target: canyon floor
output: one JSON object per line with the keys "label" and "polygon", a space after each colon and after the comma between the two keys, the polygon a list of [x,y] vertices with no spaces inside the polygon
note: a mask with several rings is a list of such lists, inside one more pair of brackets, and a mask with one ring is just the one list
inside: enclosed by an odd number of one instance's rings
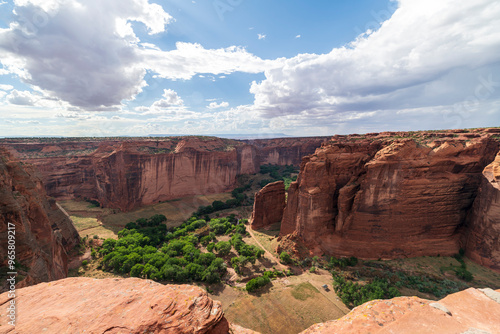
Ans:
{"label": "canyon floor", "polygon": [[[214,285],[197,284],[209,292],[210,297],[221,302],[227,319],[232,323],[264,333],[290,334],[299,332],[314,324],[340,318],[350,311],[337,296],[332,287],[332,275],[328,270],[317,268],[313,274],[306,268],[297,265],[289,266],[294,275],[273,280],[272,285],[256,293],[246,293],[245,284],[253,273],[274,268],[282,269],[283,265],[276,261],[277,256],[276,249],[280,225],[276,224],[264,231],[254,231],[244,239],[246,243],[261,246],[267,251],[263,260],[257,261],[256,265],[245,268],[244,279],[236,278],[234,271],[229,268],[225,283]],[[117,234],[128,222],[160,213],[168,217],[167,226],[177,226],[188,217],[201,205],[207,205],[216,200],[226,200],[232,197],[230,193],[189,197],[162,203],[125,213],[94,207],[89,202],[67,201],[61,202],[61,206],[66,210],[73,220],[78,231],[82,237],[95,238],[117,238]],[[454,280],[453,268],[460,264],[452,257],[420,257],[416,258],[387,261],[360,261],[358,265],[348,270],[354,274],[368,270],[399,270],[410,273],[427,273],[444,278]],[[121,277],[98,269],[98,261],[92,261],[89,249],[83,254],[74,254],[70,276],[77,276],[98,278]],[[476,264],[466,259],[467,267],[474,276],[474,280],[468,284],[474,287],[490,287],[494,289],[500,288],[500,274]],[[245,206],[213,213],[209,216],[225,216],[231,213],[248,218],[251,212],[251,207]],[[437,300],[435,296],[414,289],[402,288],[401,293],[405,295]],[[91,263],[82,268],[81,262],[86,259]],[[326,283],[328,290],[322,288]],[[255,176],[260,180],[263,176]],[[218,239],[224,241],[225,237]]]}

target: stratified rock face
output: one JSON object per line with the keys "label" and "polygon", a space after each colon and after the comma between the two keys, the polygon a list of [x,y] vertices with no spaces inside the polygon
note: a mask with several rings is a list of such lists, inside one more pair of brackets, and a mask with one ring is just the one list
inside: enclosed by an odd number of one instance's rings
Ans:
{"label": "stratified rock face", "polygon": [[254,205],[251,219],[250,220],[251,228],[255,230],[264,229],[276,223],[282,222],[283,213],[286,203],[285,186],[283,180],[266,185],[265,187],[255,194]]}
{"label": "stratified rock face", "polygon": [[[217,334],[228,334],[229,325],[223,314],[221,303],[210,299],[205,291],[197,287],[188,285],[163,285],[152,281],[135,278],[118,279],[68,278],[54,282],[41,284],[17,290],[16,295],[17,316],[16,333],[58,333],[63,334],[84,333],[114,333],[141,334],[145,333],[200,334],[204,333]],[[6,333],[13,328],[7,324],[7,316],[2,316],[0,320],[0,333]],[[9,296],[5,293],[0,296],[0,305],[6,305]]]}
{"label": "stratified rock face", "polygon": [[483,174],[482,182],[471,213],[468,223],[468,231],[466,235],[466,253],[468,257],[481,264],[500,271],[500,153],[494,161],[484,169]]}
{"label": "stratified rock face", "polygon": [[458,252],[466,216],[472,205],[481,183],[483,170],[494,158],[500,145],[488,134],[477,134],[473,133],[419,144],[413,139],[384,138],[381,134],[374,139],[351,142],[346,140],[325,145],[314,154],[304,159],[297,182],[290,187],[280,235],[293,234],[294,238],[300,237],[312,249],[338,256],[355,256],[368,259],[434,255],[449,255]]}
{"label": "stratified rock face", "polygon": [[26,276],[17,286],[20,287],[67,277],[68,265],[68,253],[74,246],[78,244],[80,239],[77,232],[68,216],[63,212],[54,200],[47,197],[39,176],[34,167],[14,160],[5,150],[0,149],[0,238],[2,242],[0,246],[0,258],[3,265],[7,265],[8,243],[8,229],[14,225],[15,229],[15,238],[16,258],[23,266],[28,268],[25,273],[25,268],[18,268],[19,273]]}
{"label": "stratified rock face", "polygon": [[127,141],[110,140],[74,142],[61,140],[48,143],[30,143],[7,140],[0,141],[0,145],[4,145],[19,158],[37,166],[42,174],[47,193],[59,200],[74,199],[89,199],[98,200],[103,206],[127,211],[138,207],[185,196],[226,192],[235,187],[237,174],[252,174],[258,172],[260,165],[269,163],[282,165],[291,164],[298,165],[302,156],[313,153],[327,138],[292,138],[250,141],[239,141],[216,138],[177,137],[159,139],[131,139]]}
{"label": "stratified rock face", "polygon": [[486,295],[500,295],[500,293],[491,290],[486,293],[471,287],[470,289],[450,295],[436,303],[435,302],[414,297],[400,297],[389,300],[377,300],[366,303],[354,309],[348,314],[337,320],[311,326],[300,334],[326,334],[334,333],[338,334],[393,333],[436,333],[445,334],[468,333],[500,333],[500,303]]}

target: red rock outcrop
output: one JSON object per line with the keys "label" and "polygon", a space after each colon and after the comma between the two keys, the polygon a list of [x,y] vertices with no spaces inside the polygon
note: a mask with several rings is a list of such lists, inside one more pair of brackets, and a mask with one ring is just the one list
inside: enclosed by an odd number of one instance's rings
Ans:
{"label": "red rock outcrop", "polygon": [[478,263],[496,270],[500,272],[500,153],[494,161],[484,169],[482,180],[478,195],[474,203],[474,206],[468,221],[468,228],[466,236],[466,255]]}
{"label": "red rock outcrop", "polygon": [[67,277],[68,265],[68,252],[79,243],[80,238],[70,219],[60,208],[54,200],[47,197],[38,173],[34,167],[15,160],[4,150],[0,148],[0,238],[2,242],[0,246],[0,257],[3,267],[7,265],[8,243],[8,229],[13,225],[15,229],[15,241],[16,259],[22,266],[17,271],[24,279],[16,285],[20,287]]}
{"label": "red rock outcrop", "polygon": [[[3,315],[0,320],[0,333],[56,333],[60,334],[87,333],[128,333],[132,334],[153,333],[191,334],[195,333],[228,334],[229,324],[224,316],[220,302],[211,300],[205,291],[198,287],[187,285],[163,285],[152,281],[135,278],[118,279],[68,278],[49,283],[44,283],[17,290],[15,299],[17,316],[15,328],[7,324],[8,318]],[[3,293],[0,297],[0,305],[6,305],[9,300],[8,293]]]}
{"label": "red rock outcrop", "polygon": [[63,139],[53,139],[45,143],[8,139],[0,140],[0,145],[4,145],[14,154],[22,160],[36,165],[42,173],[47,193],[59,200],[77,198],[98,200],[104,207],[117,208],[126,211],[142,206],[185,196],[225,192],[235,187],[237,174],[255,174],[262,164],[270,163],[283,165],[288,164],[298,165],[302,156],[313,153],[327,138],[293,138],[247,141],[242,141],[205,137],[171,137],[154,139],[134,138],[124,141],[104,139],[100,140],[83,139],[79,142]]}
{"label": "red rock outcrop", "polygon": [[500,145],[490,134],[475,133],[465,136],[447,133],[441,134],[433,133],[427,137],[423,134],[415,139],[415,133],[387,133],[354,138],[338,136],[311,155],[303,159],[298,180],[289,187],[288,198],[281,229],[281,237],[300,239],[316,253],[326,253],[338,256],[355,256],[368,259],[405,257],[431,255],[450,255],[458,252],[466,218],[477,194],[482,178],[482,170],[494,159]]}
{"label": "red rock outcrop", "polygon": [[264,229],[276,223],[282,222],[283,213],[286,203],[285,185],[283,181],[278,181],[267,185],[255,194],[254,203],[252,214],[250,221],[251,228],[255,230]]}
{"label": "red rock outcrop", "polygon": [[348,314],[337,320],[314,325],[300,333],[302,334],[326,334],[334,333],[338,334],[393,333],[437,333],[444,334],[467,333],[500,333],[500,295],[500,290],[496,291],[490,290],[484,292],[471,287],[470,289],[450,295],[438,302],[412,297],[399,297],[389,300],[377,300],[366,303],[354,309]]}

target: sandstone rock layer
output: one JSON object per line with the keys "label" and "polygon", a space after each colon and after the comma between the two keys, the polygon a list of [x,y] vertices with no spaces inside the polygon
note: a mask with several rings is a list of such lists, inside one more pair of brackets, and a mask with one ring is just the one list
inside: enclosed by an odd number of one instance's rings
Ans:
{"label": "sandstone rock layer", "polygon": [[22,266],[18,268],[19,277],[24,279],[16,286],[21,287],[47,281],[66,278],[68,269],[68,252],[79,243],[80,238],[70,219],[60,208],[54,200],[47,197],[41,181],[40,176],[34,167],[15,160],[4,150],[0,149],[0,241],[0,260],[3,266],[7,266],[9,227],[14,226],[16,259]]}
{"label": "sandstone rock layer", "polygon": [[483,173],[482,182],[468,222],[468,232],[466,236],[466,244],[467,256],[479,263],[494,269],[500,272],[500,153],[494,161],[484,169]]}
{"label": "sandstone rock layer", "polygon": [[254,205],[250,222],[251,228],[255,230],[264,229],[276,223],[281,222],[283,215],[283,209],[285,208],[286,202],[285,186],[283,181],[278,181],[267,185],[255,194]]}
{"label": "sandstone rock layer", "polygon": [[47,193],[59,200],[74,199],[90,199],[99,201],[103,206],[128,211],[138,207],[185,196],[226,192],[235,187],[237,174],[252,174],[258,172],[260,165],[269,163],[282,165],[291,164],[298,165],[303,156],[310,154],[325,141],[327,137],[305,138],[292,138],[243,141],[206,137],[170,137],[168,138],[132,138],[128,140],[85,140],[79,141],[53,139],[47,143],[25,140],[5,139],[0,142],[19,158],[37,166],[41,172]]}
{"label": "sandstone rock layer", "polygon": [[[377,300],[366,303],[354,309],[348,314],[337,320],[314,325],[300,334],[326,334],[334,333],[338,334],[393,333],[438,333],[442,334],[473,333],[491,334],[500,333],[500,303],[494,300],[481,291],[473,288],[450,295],[436,303],[435,302],[414,297],[400,297],[389,300]],[[491,291],[499,296],[500,293]]]}
{"label": "sandstone rock layer", "polygon": [[[476,235],[484,235],[487,230],[490,235],[483,240],[477,239],[470,241],[483,257],[491,259],[483,263],[493,267],[500,259],[498,252],[500,222],[498,216],[498,191],[490,180],[497,165],[484,169],[494,160],[499,148],[499,142],[490,134],[484,133],[462,133],[432,134],[430,139],[423,134],[418,137],[413,133],[404,135],[399,133],[371,134],[356,139],[338,136],[311,155],[303,159],[298,180],[290,186],[281,228],[282,244],[286,244],[287,239],[302,240],[314,253],[325,253],[337,256],[353,256],[369,259],[421,256],[452,255],[464,246],[462,239],[475,225]],[[476,206],[480,217],[466,227],[466,221],[480,188],[484,188]]]}
{"label": "sandstone rock layer", "polygon": [[[17,290],[16,304],[17,308],[17,324],[13,332],[4,315],[0,320],[0,333],[54,333],[63,334],[86,333],[115,333],[140,334],[145,333],[200,334],[204,333],[217,334],[226,334],[229,330],[229,325],[224,316],[220,302],[211,300],[203,290],[195,286],[183,285],[162,285],[152,281],[135,278],[121,279],[66,278],[62,280],[37,285]],[[0,296],[0,305],[5,305],[8,301],[7,292]]]}

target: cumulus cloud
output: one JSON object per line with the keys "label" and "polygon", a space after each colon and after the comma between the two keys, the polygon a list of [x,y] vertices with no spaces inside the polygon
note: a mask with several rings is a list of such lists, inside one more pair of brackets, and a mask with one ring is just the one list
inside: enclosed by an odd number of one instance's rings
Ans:
{"label": "cumulus cloud", "polygon": [[98,0],[79,1],[59,0],[44,1],[34,0],[16,0],[15,19],[10,28],[0,31],[0,53],[4,67],[17,74],[27,83],[44,90],[50,95],[85,109],[99,109],[119,104],[121,100],[130,98],[139,93],[144,85],[143,79],[145,72],[134,44],[135,36],[133,32],[122,27],[132,21],[144,22],[150,33],[161,33],[171,18],[159,5],[149,4],[147,0],[111,0],[103,2]]}
{"label": "cumulus cloud", "polygon": [[26,106],[34,106],[37,101],[40,99],[31,93],[32,92],[27,91],[23,91],[13,90],[11,93],[6,96],[6,99],[10,104]]}
{"label": "cumulus cloud", "polygon": [[227,102],[222,102],[219,104],[215,102],[211,102],[207,107],[209,109],[214,109],[225,108],[229,107],[229,103]]}
{"label": "cumulus cloud", "polygon": [[258,39],[261,40],[266,38],[266,35],[264,34],[258,34]]}
{"label": "cumulus cloud", "polygon": [[338,118],[339,122],[355,115],[359,119],[370,117],[370,112],[415,108],[420,108],[454,104],[475,93],[482,81],[491,81],[483,88],[483,97],[500,99],[500,2],[488,0],[469,2],[422,0],[400,0],[398,8],[390,19],[382,23],[380,30],[367,32],[346,47],[333,49],[329,54],[301,54],[287,60],[282,67],[265,71],[266,79],[259,83],[252,83],[251,91],[255,96],[254,108],[263,116],[270,118],[297,115],[316,120],[316,124],[323,122],[323,118]]}
{"label": "cumulus cloud", "polygon": [[174,91],[170,89],[164,89],[163,99],[154,102],[152,106],[152,107],[159,108],[168,108],[174,106],[182,106],[184,103],[182,99],[178,96],[177,92]]}
{"label": "cumulus cloud", "polygon": [[57,0],[15,0],[14,20],[8,29],[0,29],[0,62],[3,66],[0,74],[11,73],[18,75],[24,82],[43,90],[48,96],[69,102],[73,106],[91,111],[116,110],[123,100],[132,100],[146,85],[144,78],[147,70],[158,73],[158,77],[172,79],[189,79],[198,73],[226,74],[238,71],[257,73],[269,68],[272,61],[265,61],[249,53],[242,48],[233,47],[208,51],[199,44],[177,43],[176,50],[164,51],[152,43],[141,43],[132,26],[133,21],[143,23],[149,34],[163,33],[174,19],[160,5],[144,0]]}
{"label": "cumulus cloud", "polygon": [[[196,113],[188,110],[186,106],[184,106],[184,102],[180,96],[174,90],[168,89],[164,89],[163,98],[154,102],[151,106],[139,106],[134,109],[142,115],[170,116],[172,120],[179,119],[183,119],[188,117],[195,116]],[[159,121],[165,121],[165,119],[156,119]]]}
{"label": "cumulus cloud", "polygon": [[13,89],[14,87],[11,85],[4,84],[0,84],[0,90],[7,91],[9,91]]}
{"label": "cumulus cloud", "polygon": [[264,60],[250,53],[241,47],[232,46],[227,48],[215,49],[205,49],[201,44],[193,43],[177,42],[175,50],[169,51],[165,51],[150,49],[144,49],[140,51],[144,64],[156,72],[157,72],[159,77],[175,80],[180,79],[188,80],[199,73],[222,74],[230,74],[234,72],[260,73],[266,70],[280,66],[284,59],[270,60]]}

